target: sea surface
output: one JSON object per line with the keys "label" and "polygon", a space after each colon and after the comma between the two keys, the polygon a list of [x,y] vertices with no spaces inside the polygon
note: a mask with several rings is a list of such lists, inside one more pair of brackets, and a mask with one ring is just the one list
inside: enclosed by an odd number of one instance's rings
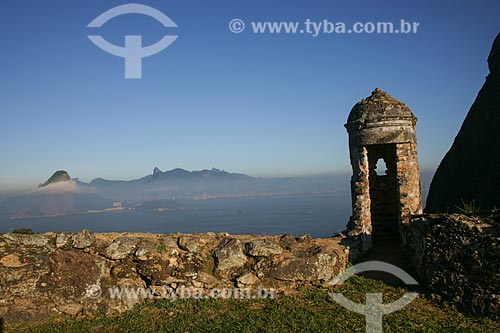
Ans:
{"label": "sea surface", "polygon": [[75,232],[85,228],[95,232],[119,232],[184,233],[227,232],[233,234],[255,234],[278,235],[287,233],[297,235],[309,234],[314,237],[328,237],[344,229],[351,214],[350,193],[277,197],[239,198],[187,201],[179,201],[189,208],[185,210],[165,212],[119,211],[27,219],[7,220],[0,221],[0,232],[8,232],[14,229],[29,228],[37,232],[53,231],[58,232],[64,231]]}

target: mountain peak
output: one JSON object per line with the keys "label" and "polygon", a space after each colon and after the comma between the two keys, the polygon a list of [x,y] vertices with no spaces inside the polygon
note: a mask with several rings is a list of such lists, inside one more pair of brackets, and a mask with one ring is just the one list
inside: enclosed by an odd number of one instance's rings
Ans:
{"label": "mountain peak", "polygon": [[156,166],[153,170],[152,178],[153,180],[159,178],[163,174],[162,170],[157,167]]}
{"label": "mountain peak", "polygon": [[66,171],[62,170],[58,170],[44,183],[38,186],[41,187],[48,186],[48,185],[60,182],[68,181],[72,179],[70,178],[69,174]]}
{"label": "mountain peak", "polygon": [[163,172],[162,171],[162,170],[157,167],[156,166],[153,170],[153,176],[157,175]]}

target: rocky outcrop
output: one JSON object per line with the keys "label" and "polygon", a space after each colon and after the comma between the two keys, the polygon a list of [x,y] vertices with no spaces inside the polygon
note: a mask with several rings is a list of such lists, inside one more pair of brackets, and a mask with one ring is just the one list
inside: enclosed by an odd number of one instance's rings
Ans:
{"label": "rocky outcrop", "polygon": [[171,293],[178,293],[187,288],[195,288],[208,294],[212,288],[247,288],[251,289],[272,288],[284,291],[295,289],[298,284],[309,284],[329,280],[345,268],[349,252],[347,247],[340,245],[344,237],[321,239],[313,239],[309,236],[297,237],[290,235],[282,236],[262,236],[218,234],[211,233],[191,235],[179,234],[165,235],[161,234],[97,233],[84,230],[77,233],[49,233],[29,235],[12,233],[0,234],[0,317],[7,323],[42,320],[54,315],[77,316],[99,312],[108,313],[125,311],[147,298],[165,298]]}
{"label": "rocky outcrop", "polygon": [[500,209],[500,154],[495,152],[500,145],[500,36],[498,34],[488,59],[490,73],[472,106],[452,146],[440,164],[433,178],[427,200],[426,212],[455,212],[465,204],[473,203],[482,210],[490,210],[496,207]]}
{"label": "rocky outcrop", "polygon": [[492,224],[492,221],[455,214],[453,215],[437,215],[415,216],[410,223],[404,230],[404,251],[418,274],[420,282],[445,301],[454,303],[467,312],[477,315],[488,316],[496,320],[500,319],[500,226]]}

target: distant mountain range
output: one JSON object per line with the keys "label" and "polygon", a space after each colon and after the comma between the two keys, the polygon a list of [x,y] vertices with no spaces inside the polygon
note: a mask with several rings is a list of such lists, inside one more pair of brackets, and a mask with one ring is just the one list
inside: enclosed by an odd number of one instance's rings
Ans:
{"label": "distant mountain range", "polygon": [[169,199],[194,199],[267,195],[275,195],[338,191],[339,189],[347,190],[348,180],[345,176],[337,177],[271,178],[260,178],[238,173],[232,173],[215,168],[198,171],[190,171],[178,168],[167,171],[163,171],[156,166],[151,174],[135,180],[128,181],[120,180],[108,180],[100,178],[95,179],[88,183],[79,182],[79,186],[96,188],[103,197],[119,200],[140,202],[148,200]]}
{"label": "distant mountain range", "polygon": [[57,171],[46,181],[37,188],[26,193],[0,201],[0,217],[15,218],[21,218],[63,215],[93,211],[114,210],[123,208],[134,209],[142,206],[141,210],[156,211],[165,211],[186,209],[185,205],[180,204],[175,200],[190,199],[197,200],[234,197],[267,196],[318,193],[344,192],[348,190],[348,178],[344,176],[340,177],[278,178],[259,178],[237,173],[232,173],[214,168],[197,171],[190,171],[178,168],[167,171],[163,171],[155,167],[152,173],[141,178],[132,180],[110,180],[99,178],[93,179],[90,183],[82,182],[78,178],[72,179],[66,171],[62,170]]}
{"label": "distant mountain range", "polygon": [[228,172],[214,168],[210,170],[193,171],[189,171],[181,168],[177,168],[164,172],[157,167],[155,167],[152,174],[138,179],[128,181],[118,180],[108,180],[100,178],[95,179],[90,182],[90,185],[101,186],[108,184],[131,183],[148,183],[164,181],[171,181],[176,182],[189,180],[193,181],[200,180],[244,180],[257,179],[247,175]]}
{"label": "distant mountain range", "polygon": [[244,174],[229,173],[225,171],[214,168],[210,170],[194,171],[190,172],[186,170],[179,168],[174,169],[169,171],[162,172],[158,167],[155,167],[152,174],[151,181],[157,181],[173,179],[182,179],[199,180],[206,179],[229,180],[249,180],[254,178]]}

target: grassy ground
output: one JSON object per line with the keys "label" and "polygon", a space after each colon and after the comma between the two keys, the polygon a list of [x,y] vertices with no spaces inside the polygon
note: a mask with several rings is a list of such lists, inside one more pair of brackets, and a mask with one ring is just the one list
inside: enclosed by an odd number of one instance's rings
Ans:
{"label": "grassy ground", "polygon": [[[346,310],[330,298],[326,288],[299,288],[296,293],[287,296],[281,295],[275,299],[257,300],[222,300],[218,299],[169,301],[165,300],[149,301],[124,314],[108,317],[101,315],[91,319],[72,319],[56,318],[44,323],[29,326],[7,327],[7,332],[176,332],[365,332],[364,316]],[[468,317],[446,305],[433,303],[428,296],[421,294],[411,304],[397,312],[384,316],[383,326],[384,332],[500,332],[500,323],[484,318]],[[341,292],[348,298],[357,302],[364,302],[366,292],[382,292],[384,296],[384,303],[389,303],[401,297],[408,289],[388,286],[382,282],[360,277],[352,277],[346,285],[329,289],[334,292]]]}

